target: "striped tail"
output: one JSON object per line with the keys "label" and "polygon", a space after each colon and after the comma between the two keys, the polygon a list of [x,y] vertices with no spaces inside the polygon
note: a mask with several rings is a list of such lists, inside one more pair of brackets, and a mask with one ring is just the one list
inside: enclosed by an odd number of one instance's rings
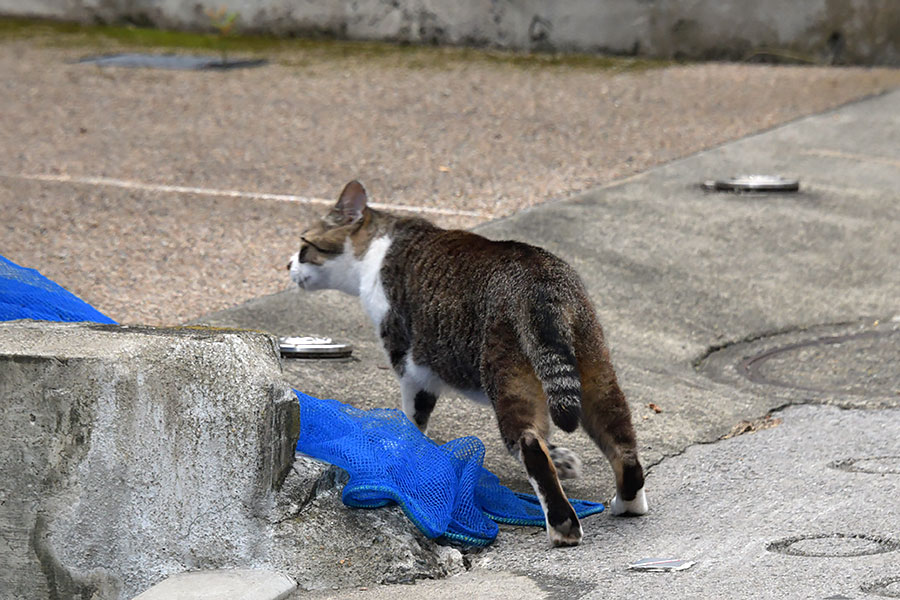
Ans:
{"label": "striped tail", "polygon": [[559,428],[567,432],[573,432],[579,424],[581,413],[581,382],[573,347],[571,329],[554,303],[542,297],[533,307],[529,318],[530,327],[527,331],[521,332],[520,339],[546,395],[550,414],[553,421]]}

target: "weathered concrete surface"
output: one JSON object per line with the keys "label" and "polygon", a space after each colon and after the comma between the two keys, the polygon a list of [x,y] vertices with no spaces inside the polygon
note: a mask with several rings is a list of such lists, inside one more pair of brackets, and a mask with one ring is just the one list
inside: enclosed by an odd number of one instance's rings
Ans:
{"label": "weathered concrete surface", "polygon": [[93,325],[18,321],[0,324],[0,500],[0,587],[3,598],[129,598],[164,576],[184,569],[265,565],[271,552],[273,535],[269,521],[276,504],[276,490],[290,469],[300,421],[296,398],[284,383],[272,338],[261,333],[189,329],[164,330]]}
{"label": "weathered concrete surface", "polygon": [[[900,410],[848,410],[819,406],[798,406],[776,413],[783,422],[775,427],[716,443],[695,446],[653,468],[650,475],[654,491],[651,513],[641,519],[587,518],[584,545],[562,551],[546,549],[540,542],[544,532],[503,527],[495,547],[473,561],[479,566],[463,575],[440,582],[422,582],[398,592],[397,587],[377,586],[364,591],[348,590],[312,595],[318,600],[376,600],[401,597],[416,600],[445,600],[468,597],[510,599],[596,600],[642,598],[751,598],[768,599],[877,598],[862,593],[864,588],[900,579],[900,463]],[[686,571],[670,573],[641,573],[629,570],[628,564],[647,557],[668,557],[694,561],[695,565]],[[854,471],[837,468],[845,460],[892,455],[892,463],[870,461]],[[795,539],[790,555],[778,549]],[[298,593],[290,597],[299,600],[311,596]]]}
{"label": "weathered concrete surface", "polygon": [[[900,574],[900,504],[896,500],[900,485],[900,473],[848,472],[833,467],[844,460],[891,455],[895,470],[900,463],[900,410],[844,410],[833,407],[811,405],[790,407],[775,413],[779,425],[712,444],[697,445],[653,468],[650,475],[655,490],[653,512],[645,519],[596,519],[587,526],[587,543],[561,558],[534,546],[512,543],[491,556],[490,568],[517,571],[522,563],[537,580],[558,578],[584,584],[583,599],[644,597],[653,598],[825,598],[837,595],[859,599],[862,587]],[[632,572],[626,566],[644,557],[674,557],[696,562],[688,571],[665,574]],[[777,542],[798,539],[792,550],[804,554],[792,555],[777,551]]]}
{"label": "weathered concrete surface", "polygon": [[278,497],[271,564],[294,577],[302,591],[340,589],[377,584],[409,583],[419,579],[444,577],[464,572],[467,565],[463,555],[458,549],[438,544],[421,534],[397,506],[371,510],[347,508],[341,501],[341,492],[348,478],[343,470],[299,455]]}
{"label": "weathered concrete surface", "polygon": [[240,25],[244,30],[292,34],[322,34],[354,39],[375,39],[422,43],[483,45],[524,50],[601,51],[669,58],[746,58],[756,53],[795,54],[793,59],[864,64],[898,64],[900,60],[900,8],[894,0],[866,0],[854,2],[831,0],[762,0],[755,2],[704,0],[669,0],[661,3],[642,0],[571,0],[552,2],[537,0],[465,1],[417,0],[363,0],[354,2],[323,0],[285,3],[279,0],[228,0],[223,2],[187,3],[174,0],[42,0],[23,3],[16,0],[0,0],[0,13],[39,16],[90,22],[124,22],[173,28],[210,29],[210,20],[205,11],[223,6],[240,15]]}

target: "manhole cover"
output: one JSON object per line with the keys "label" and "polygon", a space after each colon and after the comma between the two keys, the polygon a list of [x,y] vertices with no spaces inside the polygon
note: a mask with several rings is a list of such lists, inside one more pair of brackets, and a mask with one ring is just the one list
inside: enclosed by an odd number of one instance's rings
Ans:
{"label": "manhole cover", "polygon": [[897,353],[900,330],[884,331],[867,331],[854,334],[822,337],[775,348],[745,359],[740,366],[741,372],[749,379],[757,383],[814,391],[834,391],[853,394],[885,393],[900,390],[897,365]]}
{"label": "manhole cover", "polygon": [[848,557],[878,554],[890,552],[900,548],[900,543],[894,540],[862,534],[848,534],[836,533],[830,534],[796,536],[772,542],[767,545],[767,550],[788,555],[811,557]]}
{"label": "manhole cover", "polygon": [[861,587],[862,592],[869,594],[892,598],[900,598],[900,577],[889,577]]}
{"label": "manhole cover", "polygon": [[833,468],[850,472],[857,472],[883,475],[886,474],[900,474],[900,455],[884,456],[861,458],[848,459],[832,462],[829,466]]}
{"label": "manhole cover", "polygon": [[887,406],[900,406],[900,370],[897,366],[900,355],[900,321],[868,320],[862,323],[838,325],[824,325],[761,337],[752,341],[735,343],[712,352],[696,364],[699,371],[716,380],[746,387],[747,383],[767,386],[772,392],[781,389],[788,398],[832,400],[838,404],[856,406],[864,399],[869,406],[872,399],[882,399],[877,403]]}
{"label": "manhole cover", "polygon": [[80,59],[78,63],[87,63],[102,66],[107,66],[137,68],[153,68],[177,70],[195,70],[216,69],[221,70],[261,66],[268,62],[264,59],[234,60],[224,60],[216,57],[191,55],[163,54],[122,53],[87,57]]}

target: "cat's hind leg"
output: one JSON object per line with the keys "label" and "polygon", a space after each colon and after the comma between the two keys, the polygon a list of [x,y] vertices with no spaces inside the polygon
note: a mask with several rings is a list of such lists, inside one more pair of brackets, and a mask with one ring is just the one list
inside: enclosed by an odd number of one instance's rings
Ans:
{"label": "cat's hind leg", "polygon": [[579,368],[582,381],[582,425],[610,462],[615,476],[617,492],[609,507],[611,514],[618,515],[626,514],[643,515],[649,510],[644,490],[644,473],[638,457],[635,434],[631,420],[630,410],[618,384],[606,348],[595,348],[593,352],[579,355]]}
{"label": "cat's hind leg", "polygon": [[519,457],[524,466],[531,484],[544,510],[549,541],[552,546],[571,546],[579,544],[582,538],[582,527],[560,484],[557,471],[551,459],[549,450],[545,441],[549,427],[549,415],[541,384],[527,360],[522,354],[495,349],[492,353],[494,360],[487,361],[483,374],[486,391],[494,406],[501,435],[510,452]]}

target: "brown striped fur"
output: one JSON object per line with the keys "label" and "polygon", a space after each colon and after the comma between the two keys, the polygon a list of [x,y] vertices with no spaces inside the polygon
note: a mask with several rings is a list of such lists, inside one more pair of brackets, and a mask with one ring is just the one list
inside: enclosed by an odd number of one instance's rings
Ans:
{"label": "brown striped fur", "polygon": [[307,289],[331,287],[359,295],[374,324],[400,384],[404,413],[424,431],[441,389],[452,388],[476,399],[486,397],[494,408],[501,435],[510,452],[520,458],[545,510],[549,540],[555,546],[579,544],[582,528],[559,483],[559,473],[551,457],[566,449],[547,446],[551,420],[564,431],[573,431],[580,423],[609,460],[616,477],[617,495],[611,507],[615,513],[647,511],[643,491],[643,473],[638,457],[629,408],[619,387],[594,310],[579,276],[563,261],[540,248],[518,242],[489,240],[471,232],[441,229],[422,219],[398,217],[369,208],[364,188],[357,182],[349,183],[331,212],[303,233],[301,248],[289,266],[292,278]]}

